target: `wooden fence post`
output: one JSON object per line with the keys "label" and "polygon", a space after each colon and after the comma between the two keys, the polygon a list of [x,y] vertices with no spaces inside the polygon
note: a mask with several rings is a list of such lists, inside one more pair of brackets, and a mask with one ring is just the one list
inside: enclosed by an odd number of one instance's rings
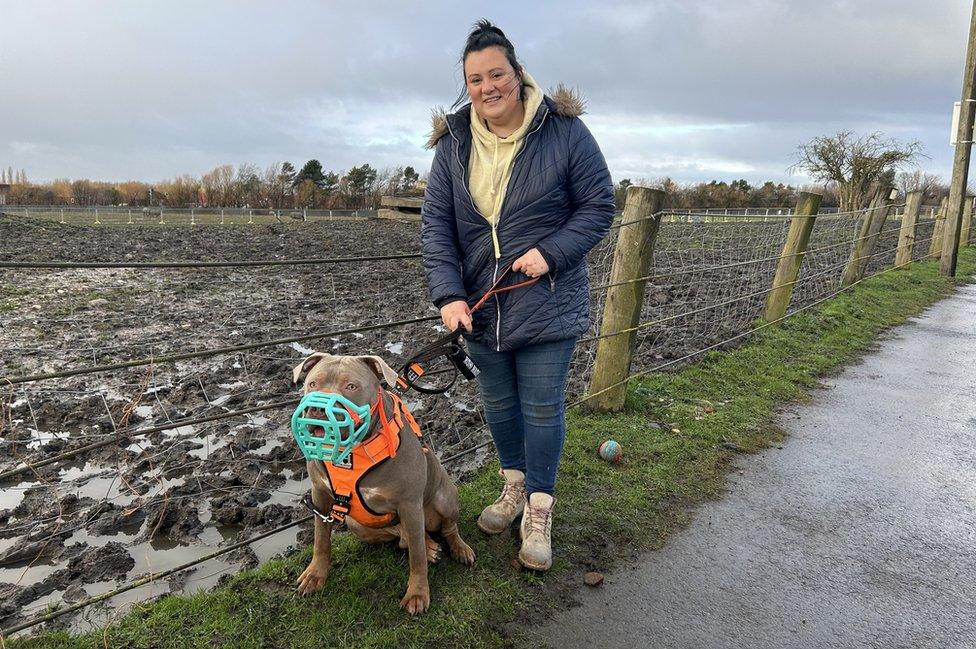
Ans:
{"label": "wooden fence post", "polygon": [[941,202],[933,229],[933,234],[929,250],[929,256],[935,259],[940,259],[942,254],[943,240],[943,233],[947,216],[948,202],[948,197],[944,197]]}
{"label": "wooden fence post", "polygon": [[959,243],[959,247],[969,247],[972,221],[973,205],[974,197],[971,195],[967,195],[964,205],[963,220]]}
{"label": "wooden fence post", "polygon": [[[615,248],[609,288],[605,300],[600,331],[602,335],[635,328],[639,323],[644,299],[646,280],[632,281],[647,275],[653,260],[654,244],[660,225],[664,191],[630,185],[627,190],[625,206]],[[617,385],[628,377],[638,331],[627,332],[599,339],[588,394],[598,394],[584,404],[589,411],[617,411],[623,408],[626,392],[626,384]]]}
{"label": "wooden fence post", "polygon": [[846,287],[862,279],[864,275],[890,208],[891,200],[890,195],[892,188],[887,186],[881,186],[877,191],[863,219],[857,240],[854,245],[850,259],[843,275],[841,285]]}
{"label": "wooden fence post", "polygon": [[894,264],[895,268],[903,268],[910,264],[912,259],[916,230],[923,192],[917,191],[907,193],[905,210],[902,216],[897,252]]}
{"label": "wooden fence post", "polygon": [[773,281],[773,289],[768,296],[764,317],[767,322],[777,321],[784,316],[789,306],[795,285],[809,241],[823,195],[801,191]]}

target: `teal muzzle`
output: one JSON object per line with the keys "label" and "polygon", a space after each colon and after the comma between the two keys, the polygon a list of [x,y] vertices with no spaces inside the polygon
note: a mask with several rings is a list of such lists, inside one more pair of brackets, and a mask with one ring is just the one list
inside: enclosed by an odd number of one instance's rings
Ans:
{"label": "teal muzzle", "polygon": [[[340,466],[347,460],[354,447],[364,439],[370,428],[371,418],[371,410],[368,405],[360,406],[343,396],[338,394],[319,392],[312,392],[305,395],[292,415],[291,424],[292,431],[298,445],[307,460],[318,460]],[[315,417],[305,414],[310,410],[319,410]]]}

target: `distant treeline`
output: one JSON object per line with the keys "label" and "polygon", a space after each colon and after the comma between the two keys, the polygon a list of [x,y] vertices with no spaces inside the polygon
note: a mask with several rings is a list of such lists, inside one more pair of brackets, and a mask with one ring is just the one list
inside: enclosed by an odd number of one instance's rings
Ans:
{"label": "distant treeline", "polygon": [[[312,159],[297,171],[290,162],[274,164],[262,171],[252,164],[218,166],[199,177],[188,174],[153,184],[138,181],[112,182],[61,179],[48,183],[30,183],[25,172],[0,171],[0,182],[11,184],[6,200],[7,204],[28,205],[83,206],[103,205],[162,206],[178,208],[216,206],[222,207],[340,209],[376,208],[382,195],[422,196],[425,180],[410,166],[376,169],[367,163],[342,172],[324,171],[320,161]],[[824,193],[823,207],[835,207],[840,203],[836,185],[802,187],[769,181],[754,185],[745,180],[678,183],[667,177],[654,181],[623,179],[614,186],[617,206],[623,208],[627,186],[634,184],[657,187],[666,191],[669,207],[680,209],[699,207],[735,208],[793,206],[801,189]],[[926,204],[937,204],[948,192],[948,185],[937,175],[916,171],[897,174],[897,185],[903,195],[909,191],[921,190]]]}
{"label": "distant treeline", "polygon": [[[716,181],[680,184],[669,178],[653,181],[641,180],[633,183],[629,178],[618,182],[615,189],[617,206],[623,208],[627,186],[635,184],[663,189],[666,193],[668,206],[677,209],[701,207],[734,208],[757,207],[779,207],[795,205],[799,191],[813,191],[824,195],[821,207],[838,207],[840,203],[840,192],[837,184],[796,186],[768,181],[760,185],[753,185],[743,179],[730,182]],[[923,204],[936,206],[949,192],[949,186],[938,175],[917,171],[897,173],[894,184],[903,198],[910,191],[921,191],[923,195]]]}
{"label": "distant treeline", "polygon": [[222,207],[344,209],[375,208],[381,195],[418,195],[422,193],[419,174],[410,166],[377,170],[367,163],[342,172],[324,171],[320,161],[312,159],[297,171],[290,162],[274,164],[262,171],[252,164],[218,166],[199,177],[188,174],[153,184],[138,181],[108,182],[85,179],[59,179],[49,183],[30,183],[23,172],[19,173],[7,194],[7,204],[34,205],[88,206],[99,205],[162,206],[178,208],[214,206]]}

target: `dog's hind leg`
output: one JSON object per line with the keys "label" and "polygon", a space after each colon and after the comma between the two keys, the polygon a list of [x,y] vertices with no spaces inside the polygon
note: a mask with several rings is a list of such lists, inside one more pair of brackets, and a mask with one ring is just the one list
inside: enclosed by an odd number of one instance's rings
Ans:
{"label": "dog's hind leg", "polygon": [[473,550],[461,537],[458,529],[459,507],[456,486],[448,480],[434,498],[432,504],[440,519],[440,531],[448,545],[451,556],[457,561],[465,565],[473,565],[475,561],[475,554]]}

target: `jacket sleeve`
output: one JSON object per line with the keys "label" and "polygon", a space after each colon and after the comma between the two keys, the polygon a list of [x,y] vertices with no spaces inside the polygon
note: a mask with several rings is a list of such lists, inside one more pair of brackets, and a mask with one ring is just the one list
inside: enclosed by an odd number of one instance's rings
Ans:
{"label": "jacket sleeve", "polygon": [[574,212],[560,229],[539,242],[536,246],[553,271],[572,267],[581,262],[587,253],[608,234],[615,212],[615,207],[612,180],[603,155],[596,141],[581,120],[575,118],[570,130],[569,193],[574,206]]}
{"label": "jacket sleeve", "polygon": [[450,138],[442,137],[436,148],[422,207],[421,242],[423,262],[430,297],[435,306],[439,308],[453,300],[465,300],[467,296],[462,279],[460,253],[454,210],[452,179],[448,163],[450,152]]}

